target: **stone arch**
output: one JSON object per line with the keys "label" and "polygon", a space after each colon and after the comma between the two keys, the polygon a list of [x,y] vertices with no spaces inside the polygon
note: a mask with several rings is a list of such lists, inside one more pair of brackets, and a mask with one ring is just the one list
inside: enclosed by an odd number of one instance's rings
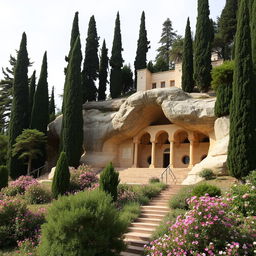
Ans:
{"label": "stone arch", "polygon": [[138,149],[138,167],[147,168],[148,168],[150,164],[149,162],[149,158],[151,162],[151,149],[152,145],[151,138],[151,134],[148,132],[146,131],[141,134],[140,134],[138,138],[139,142]]}

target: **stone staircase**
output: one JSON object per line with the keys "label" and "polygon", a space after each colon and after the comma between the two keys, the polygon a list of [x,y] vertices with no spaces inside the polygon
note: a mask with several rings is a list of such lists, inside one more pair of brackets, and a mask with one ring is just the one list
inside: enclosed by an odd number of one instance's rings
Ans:
{"label": "stone staircase", "polygon": [[125,241],[127,245],[127,250],[121,253],[122,256],[135,256],[142,255],[144,249],[144,245],[150,241],[151,236],[155,230],[161,222],[165,216],[170,210],[168,206],[168,202],[170,198],[178,192],[182,186],[180,185],[170,185],[156,197],[151,200],[148,205],[141,207],[141,213],[139,217],[135,222],[131,223],[127,233],[125,235]]}

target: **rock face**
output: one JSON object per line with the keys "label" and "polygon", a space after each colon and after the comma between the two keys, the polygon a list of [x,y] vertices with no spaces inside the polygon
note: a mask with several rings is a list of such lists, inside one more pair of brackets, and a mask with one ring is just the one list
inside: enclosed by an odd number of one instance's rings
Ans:
{"label": "rock face", "polygon": [[[209,96],[205,94],[188,94],[177,88],[173,87],[168,89],[155,89],[143,92],[138,92],[126,98],[101,102],[92,102],[83,104],[84,128],[84,149],[86,153],[81,160],[89,159],[94,152],[101,152],[105,142],[111,139],[113,141],[120,139],[130,138],[134,136],[141,130],[158,120],[160,117],[191,131],[197,131],[209,135],[212,143],[208,157],[202,161],[199,165],[205,162],[205,165],[217,170],[222,170],[225,163],[228,139],[228,118],[216,119],[214,111],[215,98]],[[61,116],[49,125],[50,148],[52,157],[57,152],[56,146],[61,130],[61,122],[62,118]],[[198,176],[198,171],[201,167],[196,166],[192,169],[190,177]],[[189,184],[191,179],[186,181]]]}

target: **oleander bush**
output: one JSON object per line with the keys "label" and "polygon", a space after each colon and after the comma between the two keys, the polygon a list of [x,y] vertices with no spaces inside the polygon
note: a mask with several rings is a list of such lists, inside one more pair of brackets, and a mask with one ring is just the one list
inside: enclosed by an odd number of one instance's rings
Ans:
{"label": "oleander bush", "polygon": [[120,219],[120,215],[114,204],[112,202],[112,197],[101,190],[94,190],[92,191],[80,192],[74,195],[64,196],[53,202],[52,206],[48,209],[48,213],[46,219],[47,223],[42,226],[42,238],[39,247],[39,252],[40,256],[50,255],[53,256],[70,256],[93,255],[119,255],[119,253],[124,247],[122,236],[126,229],[126,224]]}
{"label": "oleander bush", "polygon": [[0,201],[0,249],[11,247],[9,246],[16,246],[18,242],[29,238],[33,239],[39,235],[40,228],[44,221],[44,211],[42,210],[37,213],[33,213],[29,211],[25,202],[19,199],[11,198],[6,198]]}
{"label": "oleander bush", "polygon": [[169,225],[168,232],[150,243],[150,245],[145,247],[146,255],[152,256],[157,255],[219,255],[223,254],[228,255],[254,255],[254,242],[256,235],[256,224],[255,217],[250,219],[245,220],[234,214],[231,214],[231,207],[226,199],[214,197],[204,196],[198,198],[195,196],[188,200],[190,210],[183,216],[177,217],[176,221],[173,225]]}
{"label": "oleander bush", "polygon": [[198,197],[206,195],[206,194],[212,197],[219,196],[221,196],[221,192],[220,188],[217,187],[213,185],[207,183],[203,183],[195,186],[194,187],[192,191],[192,196],[196,196]]}
{"label": "oleander bush", "polygon": [[25,192],[24,197],[28,204],[42,204],[49,203],[51,202],[53,198],[51,192],[52,191],[50,191],[42,186],[43,185],[36,184],[28,187]]}
{"label": "oleander bush", "polygon": [[38,181],[31,176],[20,176],[19,178],[14,181],[10,182],[10,187],[14,188],[16,189],[13,189],[18,191],[18,194],[24,194],[26,189],[30,186],[33,185],[38,184]]}
{"label": "oleander bush", "polygon": [[199,173],[200,174],[198,175],[206,180],[211,180],[215,178],[216,177],[211,169],[204,169]]}

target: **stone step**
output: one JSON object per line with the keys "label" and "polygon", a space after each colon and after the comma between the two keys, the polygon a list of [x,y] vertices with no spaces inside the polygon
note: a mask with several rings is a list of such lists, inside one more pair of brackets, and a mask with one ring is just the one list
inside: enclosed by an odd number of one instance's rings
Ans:
{"label": "stone step", "polygon": [[135,227],[131,226],[133,227],[129,227],[128,230],[128,231],[133,232],[141,233],[146,234],[152,234],[155,230],[155,228],[149,228]]}
{"label": "stone step", "polygon": [[153,202],[149,203],[149,206],[152,206],[150,205],[155,206],[168,206],[168,202]]}
{"label": "stone step", "polygon": [[130,226],[135,227],[146,228],[150,228],[154,229],[159,226],[159,224],[153,223],[143,222],[145,223],[141,222],[134,222],[130,224],[132,225]]}
{"label": "stone step", "polygon": [[147,206],[143,206],[142,205],[141,210],[155,210],[160,211],[158,210],[163,211],[168,211],[170,210],[168,206],[151,205],[145,205]]}
{"label": "stone step", "polygon": [[144,247],[142,246],[138,246],[128,245],[126,249],[126,252],[134,253],[140,255],[143,253],[144,249]]}
{"label": "stone step", "polygon": [[168,208],[164,209],[149,209],[151,208],[147,209],[143,208],[141,210],[141,214],[146,214],[144,213],[149,214],[157,214],[165,216],[170,210]]}
{"label": "stone step", "polygon": [[121,252],[121,254],[119,255],[124,256],[137,256],[141,254],[127,252]]}
{"label": "stone step", "polygon": [[157,224],[160,224],[162,219],[161,218],[159,219],[153,218],[147,217],[149,218],[145,217],[147,218],[140,217],[135,220],[138,221],[141,223]]}
{"label": "stone step", "polygon": [[135,240],[134,240],[126,238],[125,237],[124,242],[128,245],[136,246],[141,247],[145,247],[143,246],[149,243],[145,241]]}
{"label": "stone step", "polygon": [[157,219],[161,221],[165,216],[167,214],[159,214],[145,213],[141,213],[140,216],[142,218],[146,218]]}
{"label": "stone step", "polygon": [[149,242],[151,235],[151,234],[140,233],[136,232],[129,232],[124,235],[126,239],[127,238],[132,240],[136,240],[143,241],[146,243]]}

